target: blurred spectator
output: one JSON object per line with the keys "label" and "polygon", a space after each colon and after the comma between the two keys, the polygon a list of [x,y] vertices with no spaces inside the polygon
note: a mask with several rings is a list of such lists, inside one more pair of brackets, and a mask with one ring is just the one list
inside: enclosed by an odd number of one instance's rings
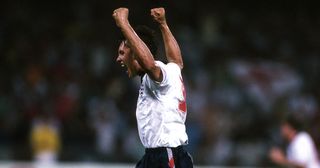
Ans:
{"label": "blurred spectator", "polygon": [[315,145],[311,137],[308,133],[303,131],[303,127],[300,118],[298,119],[295,115],[290,115],[281,125],[281,133],[283,137],[288,143],[286,151],[286,155],[280,148],[275,147],[271,149],[270,153],[270,157],[272,161],[281,166],[288,167],[314,168],[320,168],[320,164],[318,158],[318,153]]}
{"label": "blurred spectator", "polygon": [[118,129],[117,128],[117,118],[118,110],[115,105],[113,101],[96,98],[92,98],[89,104],[88,105],[88,109],[90,116],[91,124],[95,132],[96,138],[95,136],[96,141],[95,144],[96,150],[98,154],[98,159],[102,161],[109,160],[114,160],[115,158],[114,152],[115,153],[116,152],[117,142],[116,142],[118,137],[117,136]]}
{"label": "blurred spectator", "polygon": [[43,113],[34,119],[33,124],[31,130],[31,142],[32,150],[34,155],[34,159],[36,167],[49,167],[53,166],[57,162],[59,153],[61,146],[59,128],[58,122],[48,114],[47,113]]}
{"label": "blurred spectator", "polygon": [[298,75],[288,67],[282,64],[271,62],[264,61],[255,63],[246,61],[234,60],[230,65],[231,72],[239,82],[247,90],[248,94],[252,100],[256,103],[261,106],[262,112],[270,112],[278,99],[290,95],[294,95],[298,91],[302,84],[302,82]]}

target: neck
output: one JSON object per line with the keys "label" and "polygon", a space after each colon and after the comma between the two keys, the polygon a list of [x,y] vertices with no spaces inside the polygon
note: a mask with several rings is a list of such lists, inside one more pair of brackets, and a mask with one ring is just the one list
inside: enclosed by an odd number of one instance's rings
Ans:
{"label": "neck", "polygon": [[298,132],[297,131],[293,131],[290,135],[289,137],[289,141],[292,141],[297,134]]}

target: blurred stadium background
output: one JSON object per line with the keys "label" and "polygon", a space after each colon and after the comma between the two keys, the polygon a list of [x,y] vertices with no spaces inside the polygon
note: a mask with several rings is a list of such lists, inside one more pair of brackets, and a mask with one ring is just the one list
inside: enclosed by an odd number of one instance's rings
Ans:
{"label": "blurred stadium background", "polygon": [[320,115],[319,111],[320,87],[320,13],[316,5],[300,1],[250,1],[142,0],[137,1],[127,0],[106,1],[98,0],[5,0],[0,2],[0,165],[5,166],[18,162],[32,162],[37,145],[33,140],[35,128],[42,118],[47,118],[52,132],[57,132],[57,137],[53,136],[54,150],[58,150],[58,162],[80,164],[112,164],[121,163],[131,165],[141,158],[144,152],[138,137],[135,118],[135,108],[139,79],[129,80],[124,72],[115,62],[120,33],[116,27],[111,16],[113,9],[122,6],[129,7],[132,25],[145,24],[157,30],[149,15],[150,7],[164,6],[167,11],[168,22],[180,44],[185,62],[184,77],[186,85],[188,104],[187,131],[190,139],[188,149],[192,155],[196,165],[223,166],[251,166],[255,167],[274,166],[267,157],[270,146],[283,144],[279,134],[278,124],[286,113],[296,113],[303,118],[319,149],[320,141]]}

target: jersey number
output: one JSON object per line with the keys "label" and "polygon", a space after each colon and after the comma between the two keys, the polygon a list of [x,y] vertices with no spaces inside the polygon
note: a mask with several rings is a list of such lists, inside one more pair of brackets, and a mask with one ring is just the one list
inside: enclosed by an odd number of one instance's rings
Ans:
{"label": "jersey number", "polygon": [[187,111],[186,100],[186,93],[184,85],[182,78],[180,78],[182,87],[180,88],[182,88],[182,92],[184,99],[183,100],[179,102],[179,110],[184,111],[182,112],[186,112]]}

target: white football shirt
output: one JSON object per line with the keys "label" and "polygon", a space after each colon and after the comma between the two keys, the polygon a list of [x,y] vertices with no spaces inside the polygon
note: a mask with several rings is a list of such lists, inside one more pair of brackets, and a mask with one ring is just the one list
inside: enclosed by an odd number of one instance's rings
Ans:
{"label": "white football shirt", "polygon": [[320,165],[318,159],[317,151],[312,139],[308,133],[304,132],[299,132],[301,133],[298,133],[289,145],[287,151],[288,159],[291,161],[299,163],[305,165],[306,168],[320,168]]}
{"label": "white football shirt", "polygon": [[173,63],[165,64],[159,61],[156,61],[156,65],[161,69],[163,76],[163,80],[160,82],[153,81],[146,73],[143,77],[139,92],[139,95],[137,103],[136,115],[140,139],[145,148],[168,147],[175,147],[187,144],[188,138],[186,133],[185,122],[187,113],[186,104],[186,96],[180,68],[177,64]]}

